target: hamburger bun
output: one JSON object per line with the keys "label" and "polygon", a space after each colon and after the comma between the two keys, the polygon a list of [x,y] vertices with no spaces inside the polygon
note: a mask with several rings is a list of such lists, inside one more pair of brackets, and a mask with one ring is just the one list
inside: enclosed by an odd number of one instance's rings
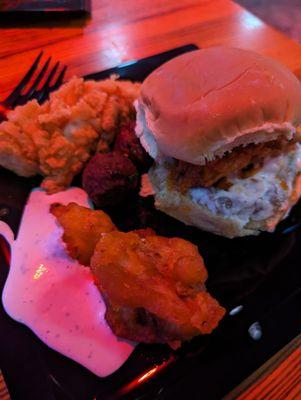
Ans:
{"label": "hamburger bun", "polygon": [[136,131],[143,144],[153,157],[161,154],[201,166],[208,160],[212,160],[237,146],[274,140],[280,135],[290,138],[295,134],[296,128],[301,122],[301,84],[292,72],[276,61],[253,52],[235,48],[214,47],[186,53],[164,64],[149,75],[142,85],[141,95],[138,101],[138,118],[140,125]]}
{"label": "hamburger bun", "polygon": [[161,211],[179,220],[187,225],[194,226],[209,232],[232,239],[232,238],[253,235],[257,235],[263,231],[273,232],[277,224],[286,217],[290,209],[298,200],[301,194],[301,175],[299,172],[296,176],[292,193],[285,207],[278,209],[272,217],[259,221],[251,221],[245,225],[238,220],[235,216],[231,218],[220,215],[213,214],[206,206],[194,203],[189,195],[182,194],[176,190],[172,190],[168,187],[166,179],[162,179],[161,167],[153,167],[148,174],[155,193],[155,207]]}

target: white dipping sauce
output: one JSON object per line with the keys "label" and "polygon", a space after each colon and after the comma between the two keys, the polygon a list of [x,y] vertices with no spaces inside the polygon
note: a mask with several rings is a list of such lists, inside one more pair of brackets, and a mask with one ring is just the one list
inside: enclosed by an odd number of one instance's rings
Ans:
{"label": "white dipping sauce", "polygon": [[14,319],[26,325],[34,331],[37,336],[51,348],[78,362],[100,377],[104,377],[116,371],[126,360],[134,349],[134,344],[117,338],[112,332],[104,319],[105,305],[99,292],[93,282],[93,278],[89,268],[83,266],[69,257],[66,252],[61,238],[62,230],[58,225],[55,218],[49,211],[50,204],[57,202],[64,204],[75,202],[80,205],[89,207],[88,195],[80,188],[71,188],[65,191],[50,196],[38,188],[32,191],[25,207],[19,231],[17,240],[13,242],[13,236],[7,225],[2,222],[0,226],[0,232],[11,245],[11,264],[8,278],[5,285],[2,298],[5,310]]}

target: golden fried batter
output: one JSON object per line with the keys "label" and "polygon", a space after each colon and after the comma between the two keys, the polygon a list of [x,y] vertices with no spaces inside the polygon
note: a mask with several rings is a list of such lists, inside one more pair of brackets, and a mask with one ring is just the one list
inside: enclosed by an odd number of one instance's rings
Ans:
{"label": "golden fried batter", "polygon": [[206,291],[205,284],[207,273],[203,260],[196,246],[185,240],[178,238],[168,238],[157,236],[151,228],[140,229],[127,233],[118,231],[108,216],[101,211],[96,211],[71,203],[66,206],[54,203],[50,210],[64,230],[63,238],[70,256],[85,265],[90,265],[96,283],[106,303],[107,308],[105,318],[116,335],[134,341],[149,343],[168,343],[173,347],[179,346],[180,342],[188,340],[197,335],[210,333],[218,324],[226,311]]}
{"label": "golden fried batter", "polygon": [[203,166],[194,165],[179,160],[177,166],[171,171],[171,184],[176,185],[181,192],[186,192],[187,189],[194,187],[209,187],[217,183],[222,179],[226,179],[230,173],[238,173],[241,178],[246,178],[257,172],[261,168],[266,157],[278,157],[281,153],[290,151],[296,145],[294,140],[289,141],[285,139],[275,140],[275,141],[253,144],[243,147],[238,147],[231,152],[222,157],[209,162]]}
{"label": "golden fried batter", "polygon": [[96,244],[100,238],[102,234],[116,230],[115,226],[108,215],[101,211],[95,211],[85,207],[80,206],[75,203],[70,203],[66,206],[61,204],[56,203],[51,205],[50,211],[57,219],[64,231],[62,238],[66,245],[69,255],[73,258],[77,260],[82,264],[88,266]]}
{"label": "golden fried batter", "polygon": [[124,233],[115,231],[101,237],[96,246],[94,254],[91,260],[91,270],[95,277],[97,285],[105,300],[107,308],[106,319],[115,334],[121,337],[140,342],[153,343],[168,343],[174,347],[178,346],[181,341],[188,340],[197,335],[210,333],[217,325],[226,311],[207,293],[204,285],[207,278],[207,273],[203,261],[196,246],[183,239],[144,235],[140,236],[136,232]]}
{"label": "golden fried batter", "polygon": [[120,81],[109,79],[97,82],[74,78],[50,95],[50,100],[41,105],[34,101],[18,107],[8,114],[8,121],[0,123],[0,165],[22,176],[42,175],[44,179],[41,186],[49,193],[54,193],[67,187],[75,175],[80,172],[86,162],[96,150],[106,148],[113,139],[120,122],[132,116],[134,112],[133,101],[139,96],[140,84],[127,81]]}

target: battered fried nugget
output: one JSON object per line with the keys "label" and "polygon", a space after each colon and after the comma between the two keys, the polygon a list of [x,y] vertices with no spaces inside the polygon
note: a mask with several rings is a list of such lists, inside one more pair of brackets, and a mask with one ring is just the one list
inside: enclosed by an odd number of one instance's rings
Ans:
{"label": "battered fried nugget", "polygon": [[77,260],[82,264],[88,266],[96,244],[103,233],[111,232],[117,229],[108,215],[101,211],[97,211],[77,205],[76,203],[70,203],[66,206],[61,204],[56,203],[51,205],[50,211],[57,219],[64,231],[62,238],[67,247],[67,251],[71,257]]}
{"label": "battered fried nugget", "polygon": [[187,241],[177,238],[170,239],[158,236],[140,235],[134,232],[126,233],[115,231],[101,237],[96,246],[95,251],[91,259],[91,270],[95,277],[95,281],[106,303],[107,308],[105,317],[114,332],[118,336],[135,341],[149,343],[168,343],[173,347],[178,346],[181,341],[189,340],[196,335],[209,333],[215,328],[226,311],[206,292],[205,285],[207,274],[202,258],[198,252],[197,247]]}

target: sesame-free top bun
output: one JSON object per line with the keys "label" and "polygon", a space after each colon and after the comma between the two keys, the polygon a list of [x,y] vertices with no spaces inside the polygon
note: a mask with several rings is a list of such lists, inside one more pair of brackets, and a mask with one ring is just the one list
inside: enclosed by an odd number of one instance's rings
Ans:
{"label": "sesame-free top bun", "polygon": [[295,132],[297,127],[301,122],[301,84],[292,72],[276,61],[253,52],[234,48],[213,47],[187,53],[169,61],[150,74],[143,84],[138,106],[138,115],[142,113],[148,130],[153,136],[159,151],[165,155],[194,164],[203,164],[241,144],[256,143],[275,139],[280,135],[286,135],[289,139]]}

